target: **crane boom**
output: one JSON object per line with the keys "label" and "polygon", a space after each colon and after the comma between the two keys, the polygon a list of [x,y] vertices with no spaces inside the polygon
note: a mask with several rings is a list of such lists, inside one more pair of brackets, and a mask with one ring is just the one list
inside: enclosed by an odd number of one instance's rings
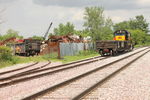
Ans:
{"label": "crane boom", "polygon": [[51,27],[52,26],[52,22],[51,22],[44,36],[44,40],[45,40]]}

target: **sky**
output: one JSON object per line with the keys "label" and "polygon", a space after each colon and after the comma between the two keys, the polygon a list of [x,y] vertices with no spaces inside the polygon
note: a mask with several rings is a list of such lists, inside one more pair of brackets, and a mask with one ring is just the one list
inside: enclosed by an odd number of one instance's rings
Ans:
{"label": "sky", "polygon": [[35,35],[40,36],[44,36],[45,33],[50,23],[53,22],[53,24],[49,32],[53,32],[53,29],[59,25],[61,23],[65,24],[65,23],[69,21],[75,25],[75,29],[79,30],[84,29],[83,25],[84,21],[83,19],[85,6],[86,7],[96,6],[103,7],[104,9],[104,14],[106,17],[110,17],[114,23],[117,23],[123,21],[128,20],[131,18],[133,18],[138,15],[143,15],[149,24],[150,20],[150,0],[0,0],[0,24],[2,20],[3,22],[0,26],[0,34],[5,34],[8,29],[12,29],[18,31],[19,31],[19,35],[23,35],[25,37],[30,37]]}

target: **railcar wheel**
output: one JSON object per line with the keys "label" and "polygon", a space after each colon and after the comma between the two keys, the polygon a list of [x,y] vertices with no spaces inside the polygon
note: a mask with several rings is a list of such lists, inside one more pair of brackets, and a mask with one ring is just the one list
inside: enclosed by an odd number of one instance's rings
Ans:
{"label": "railcar wheel", "polygon": [[130,50],[131,52],[134,48],[133,45],[131,45]]}
{"label": "railcar wheel", "polygon": [[30,53],[26,53],[26,56],[29,57],[30,55]]}
{"label": "railcar wheel", "polygon": [[119,52],[115,51],[115,56],[119,54],[117,53]]}
{"label": "railcar wheel", "polygon": [[113,50],[110,50],[110,56],[113,56],[114,54]]}

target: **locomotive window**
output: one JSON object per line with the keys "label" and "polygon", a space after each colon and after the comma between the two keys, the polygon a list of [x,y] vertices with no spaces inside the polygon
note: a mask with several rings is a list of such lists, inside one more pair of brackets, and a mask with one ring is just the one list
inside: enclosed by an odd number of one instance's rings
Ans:
{"label": "locomotive window", "polygon": [[115,33],[116,37],[117,35],[121,36],[126,34],[124,33]]}

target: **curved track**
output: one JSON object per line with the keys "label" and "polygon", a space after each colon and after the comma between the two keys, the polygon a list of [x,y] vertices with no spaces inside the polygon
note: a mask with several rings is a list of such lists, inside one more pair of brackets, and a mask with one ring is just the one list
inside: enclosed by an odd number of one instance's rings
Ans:
{"label": "curved track", "polygon": [[[38,68],[32,70],[28,70],[22,73],[15,74],[7,77],[4,77],[0,78],[0,87],[2,87],[18,83],[19,82],[21,82],[35,78],[37,78],[51,74],[66,70],[77,67],[87,64],[95,62],[100,60],[107,59],[107,57],[95,56],[97,57],[94,57],[82,60],[69,63],[55,66],[49,66],[45,68],[42,68],[42,69],[38,67]],[[50,64],[45,64],[47,65],[43,65],[46,66]]]}
{"label": "curved track", "polygon": [[8,74],[9,73],[18,71],[24,69],[28,68],[37,64],[39,63],[37,62],[34,63],[29,65],[28,65],[24,67],[14,69],[6,71],[0,72],[0,75]]}

